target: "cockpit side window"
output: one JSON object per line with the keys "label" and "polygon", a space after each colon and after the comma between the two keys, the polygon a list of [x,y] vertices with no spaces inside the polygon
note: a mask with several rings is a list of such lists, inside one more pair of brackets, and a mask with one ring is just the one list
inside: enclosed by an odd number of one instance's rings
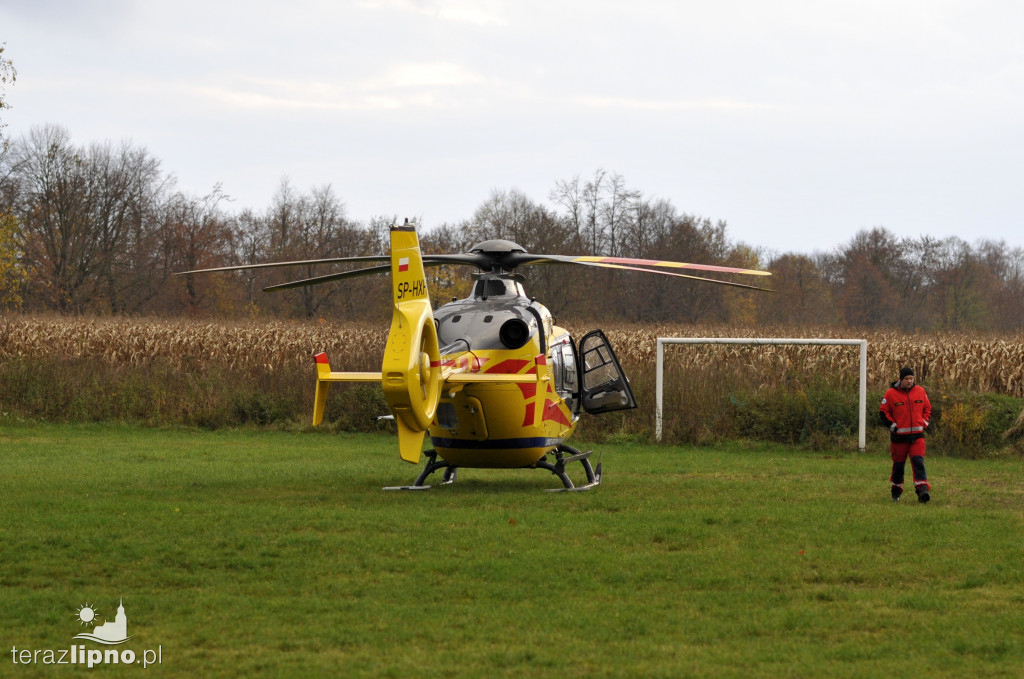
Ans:
{"label": "cockpit side window", "polygon": [[574,414],[578,412],[579,380],[575,353],[572,340],[567,340],[555,345],[551,353],[552,361],[552,368],[555,390],[562,399],[566,400],[571,410]]}
{"label": "cockpit side window", "polygon": [[556,348],[552,353],[551,358],[551,368],[554,381],[554,387],[557,394],[562,397],[565,398],[564,387],[564,375],[563,356],[560,348]]}
{"label": "cockpit side window", "polygon": [[577,371],[576,358],[572,343],[571,341],[562,345],[562,349],[564,369],[564,381],[566,390],[574,394],[579,392],[579,380]]}

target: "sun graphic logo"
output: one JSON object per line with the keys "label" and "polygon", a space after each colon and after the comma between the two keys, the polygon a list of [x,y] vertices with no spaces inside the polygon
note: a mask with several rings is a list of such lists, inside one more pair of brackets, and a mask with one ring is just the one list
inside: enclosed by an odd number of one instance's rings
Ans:
{"label": "sun graphic logo", "polygon": [[127,641],[133,637],[127,634],[127,619],[122,598],[113,621],[106,621],[101,625],[94,624],[98,614],[92,604],[85,604],[78,609],[77,616],[81,625],[94,625],[92,633],[80,633],[72,638],[77,639],[84,639],[107,645],[117,645]]}
{"label": "sun graphic logo", "polygon": [[91,604],[86,604],[79,608],[78,615],[80,620],[80,624],[84,625],[92,623],[95,619],[96,615],[96,611]]}

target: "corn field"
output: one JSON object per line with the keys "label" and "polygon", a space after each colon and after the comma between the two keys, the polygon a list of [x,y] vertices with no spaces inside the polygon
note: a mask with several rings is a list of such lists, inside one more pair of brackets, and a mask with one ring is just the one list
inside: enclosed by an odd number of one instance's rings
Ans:
{"label": "corn field", "polygon": [[[12,316],[0,319],[0,361],[18,357],[85,359],[111,365],[142,365],[158,361],[173,369],[207,365],[239,371],[265,370],[269,372],[303,370],[313,375],[312,354],[326,350],[336,370],[378,370],[387,333],[386,324],[340,324],[326,321],[310,322],[268,321],[234,322],[118,318],[85,318]],[[867,339],[868,343],[868,383],[879,386],[895,378],[903,364],[915,367],[919,381],[938,388],[1024,397],[1024,335],[937,333],[913,336],[889,332],[848,333],[841,336],[829,329],[785,328],[734,328],[719,326],[640,326],[616,324],[604,328],[621,361],[633,371],[654,371],[657,337],[787,337]],[[667,349],[666,366],[675,369],[709,369],[731,363],[743,368],[753,384],[766,385],[797,371],[804,374],[857,375],[859,356],[855,348],[836,346],[797,346],[692,345]],[[586,327],[573,330],[579,336]]]}
{"label": "corn field", "polygon": [[269,371],[313,369],[312,355],[326,350],[339,369],[364,369],[347,366],[353,362],[362,364],[375,358],[378,364],[388,328],[353,325],[338,326],[324,322],[304,324],[282,321],[240,323],[178,320],[114,318],[16,317],[0,319],[0,360],[18,357],[47,355],[55,358],[88,359],[114,365],[142,365],[158,361],[173,369],[183,369],[189,366],[214,365],[231,370],[265,370]]}
{"label": "corn field", "polygon": [[[612,326],[605,330],[622,361],[642,370],[654,369],[656,358],[656,340],[660,337],[725,337],[866,339],[868,343],[867,383],[878,387],[895,379],[901,367],[908,365],[914,368],[919,381],[932,387],[957,391],[991,393],[1024,398],[1024,335],[986,335],[979,333],[931,333],[915,336],[900,333],[875,331],[838,334],[832,329],[782,327],[774,328],[736,328],[717,326],[656,327]],[[750,345],[689,345],[666,348],[666,368],[707,370],[730,363],[745,368],[750,381],[763,386],[784,379],[795,371],[804,374],[846,375],[856,379],[859,368],[859,352],[854,346]]]}
{"label": "corn field", "polygon": [[[102,318],[10,315],[0,318],[0,409],[39,418],[90,419],[136,419],[153,423],[180,423],[218,426],[249,422],[308,421],[315,378],[313,354],[326,350],[335,370],[379,370],[388,324],[346,324],[324,321],[221,321],[109,317]],[[856,347],[785,345],[699,345],[666,347],[667,431],[678,441],[704,442],[764,430],[764,436],[801,442],[827,431],[826,440],[845,436],[857,421],[848,404],[855,403],[860,358]],[[603,327],[631,380],[639,405],[638,411],[604,418],[587,418],[583,430],[596,435],[623,433],[650,436],[653,422],[657,337],[824,337],[868,340],[868,399],[881,394],[905,364],[913,367],[938,407],[970,423],[978,408],[962,413],[964,394],[1024,399],[1024,336],[938,333],[913,336],[890,332],[836,334],[835,329],[704,326],[652,326],[614,324]],[[334,391],[327,415],[348,429],[361,429],[386,407],[371,386]],[[797,401],[786,414],[764,404],[764,400]],[[752,424],[750,412],[760,408],[774,411],[761,417],[773,425]],[[577,338],[591,328],[568,325]]]}

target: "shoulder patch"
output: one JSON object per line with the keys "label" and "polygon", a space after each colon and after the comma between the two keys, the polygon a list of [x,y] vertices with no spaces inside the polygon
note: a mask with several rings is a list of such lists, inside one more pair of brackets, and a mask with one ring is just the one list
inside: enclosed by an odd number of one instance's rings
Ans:
{"label": "shoulder patch", "polygon": [[881,404],[885,404],[887,401],[887,399],[883,397]]}

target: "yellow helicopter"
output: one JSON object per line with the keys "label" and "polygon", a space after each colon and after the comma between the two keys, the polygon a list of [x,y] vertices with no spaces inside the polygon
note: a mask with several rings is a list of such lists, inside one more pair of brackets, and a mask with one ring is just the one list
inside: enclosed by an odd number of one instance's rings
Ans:
{"label": "yellow helicopter", "polygon": [[[407,224],[390,228],[391,255],[247,265],[190,271],[185,274],[319,263],[389,263],[266,287],[267,292],[391,271],[394,312],[380,372],[334,372],[325,353],[316,354],[317,380],[313,417],[314,426],[321,423],[332,382],[379,382],[398,432],[400,458],[417,465],[425,453],[428,463],[411,486],[388,487],[392,489],[429,489],[426,478],[442,469],[442,484],[454,483],[458,468],[542,468],[555,474],[564,486],[555,490],[585,490],[601,484],[601,463],[595,469],[589,460],[592,451],[582,452],[566,444],[576,428],[581,412],[599,414],[637,407],[633,392],[603,331],[592,330],[576,342],[567,330],[554,324],[550,310],[525,294],[517,267],[530,264],[576,264],[674,276],[758,290],[765,288],[679,273],[680,269],[767,276],[770,272],[732,267],[613,257],[530,254],[510,240],[488,240],[473,247],[469,253],[422,255],[414,225]],[[480,270],[470,296],[432,310],[424,267],[467,264]],[[566,472],[566,465],[579,461],[587,480],[577,487]],[[423,452],[425,437],[429,432],[432,448]]]}

